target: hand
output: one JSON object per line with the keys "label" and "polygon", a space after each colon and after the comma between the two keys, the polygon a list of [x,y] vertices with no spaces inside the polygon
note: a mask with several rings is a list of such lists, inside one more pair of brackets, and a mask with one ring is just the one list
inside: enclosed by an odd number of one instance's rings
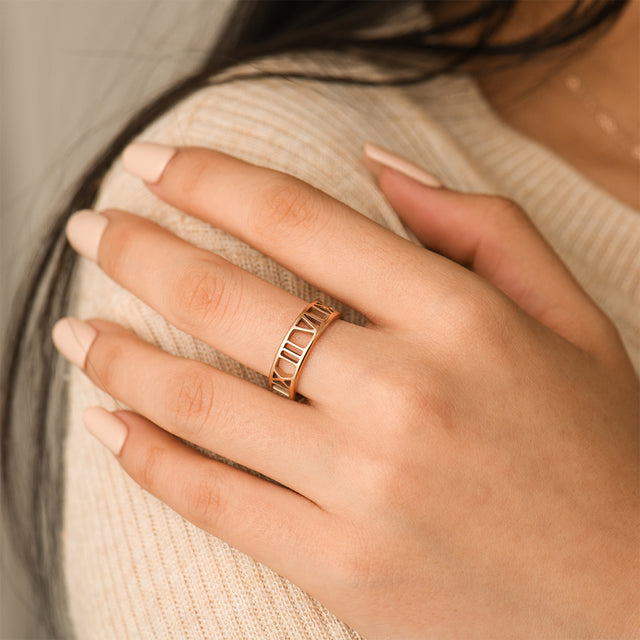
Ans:
{"label": "hand", "polygon": [[[299,376],[299,391],[308,401],[299,404],[204,364],[169,355],[112,322],[64,320],[53,329],[56,345],[98,385],[137,412],[88,410],[87,425],[112,450],[131,477],[186,518],[289,578],[368,638],[534,638],[631,637],[638,632],[637,584],[640,523],[638,480],[639,384],[613,325],[590,300],[515,204],[498,197],[466,194],[425,186],[392,169],[371,165],[388,200],[429,249],[410,244],[334,199],[291,177],[206,149],[135,147],[127,152],[130,167],[146,152],[158,164],[133,167],[161,199],[240,238],[363,315],[370,321],[364,328],[338,319],[322,335]],[[173,324],[266,376],[281,340],[306,302],[204,250],[195,248],[148,220],[121,210],[74,215],[67,229],[73,245]],[[203,456],[183,439],[220,454],[279,482],[273,483]]]}

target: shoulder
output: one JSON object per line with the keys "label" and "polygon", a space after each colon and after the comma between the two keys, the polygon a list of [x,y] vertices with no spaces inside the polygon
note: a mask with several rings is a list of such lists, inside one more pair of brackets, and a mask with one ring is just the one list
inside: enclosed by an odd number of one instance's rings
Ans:
{"label": "shoulder", "polygon": [[[315,80],[314,76],[332,76],[370,77],[373,68],[360,62],[333,54],[311,54],[260,61],[236,68],[192,94],[151,124],[139,138],[174,145],[190,145],[214,148],[258,165],[267,166],[298,177],[359,210],[399,233],[404,229],[378,192],[360,160],[362,144],[369,141],[391,149],[436,173],[459,174],[455,167],[464,154],[436,121],[429,116],[428,106],[411,91],[398,87]],[[111,206],[127,206],[127,199],[138,202],[138,196],[131,192],[141,187],[127,178],[118,161],[103,185],[101,201]]]}

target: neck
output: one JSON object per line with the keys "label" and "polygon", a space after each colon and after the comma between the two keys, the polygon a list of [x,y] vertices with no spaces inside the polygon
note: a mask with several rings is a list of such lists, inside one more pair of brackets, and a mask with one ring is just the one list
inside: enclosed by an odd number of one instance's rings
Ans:
{"label": "neck", "polygon": [[[630,0],[616,23],[597,40],[575,50],[564,52],[555,51],[535,56],[530,60],[499,72],[478,76],[482,86],[491,91],[492,101],[503,109],[516,108],[519,100],[532,97],[537,91],[542,91],[570,71],[579,75],[586,85],[604,101],[611,97],[611,109],[618,111],[626,121],[637,120],[640,109],[640,74],[638,68],[640,53],[640,1]],[[517,5],[514,15],[501,34],[501,40],[507,41],[524,36],[533,29],[542,28],[573,4],[573,0],[526,0]]]}
{"label": "neck", "polygon": [[[498,114],[510,125],[556,152],[592,180],[635,208],[640,209],[639,163],[632,153],[633,143],[640,141],[640,74],[638,68],[640,57],[640,1],[631,0],[616,23],[593,43],[562,54],[556,51],[536,56],[530,60],[503,70],[476,76],[481,89]],[[519,3],[502,36],[505,40],[520,37],[533,27],[542,26],[566,8],[569,0],[527,0]],[[611,119],[628,135],[612,136],[599,125],[593,106],[589,102],[597,104],[598,111]],[[569,91],[566,82],[570,75],[577,76],[588,95]]]}

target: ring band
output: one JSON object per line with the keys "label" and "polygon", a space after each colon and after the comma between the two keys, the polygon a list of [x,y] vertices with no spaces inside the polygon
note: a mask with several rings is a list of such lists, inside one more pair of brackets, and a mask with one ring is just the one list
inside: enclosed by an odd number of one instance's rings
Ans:
{"label": "ring band", "polygon": [[287,333],[279,348],[272,365],[269,377],[269,386],[272,391],[286,398],[296,400],[296,382],[303,364],[319,337],[332,321],[342,316],[340,312],[317,300],[305,307],[305,308],[296,319]]}

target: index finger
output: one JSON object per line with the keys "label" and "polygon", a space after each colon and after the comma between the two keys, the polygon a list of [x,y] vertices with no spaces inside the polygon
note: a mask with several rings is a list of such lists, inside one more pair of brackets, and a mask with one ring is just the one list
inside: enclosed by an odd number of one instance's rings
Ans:
{"label": "index finger", "polygon": [[173,148],[151,143],[134,143],[125,150],[122,161],[129,172],[143,179],[156,195],[177,208],[228,232],[269,256],[310,283],[360,312],[376,325],[405,327],[414,309],[416,320],[424,321],[424,296],[417,300],[415,292],[433,293],[436,300],[467,274],[463,270],[449,261],[409,242],[319,190],[287,174],[254,165],[214,150],[192,147]]}

